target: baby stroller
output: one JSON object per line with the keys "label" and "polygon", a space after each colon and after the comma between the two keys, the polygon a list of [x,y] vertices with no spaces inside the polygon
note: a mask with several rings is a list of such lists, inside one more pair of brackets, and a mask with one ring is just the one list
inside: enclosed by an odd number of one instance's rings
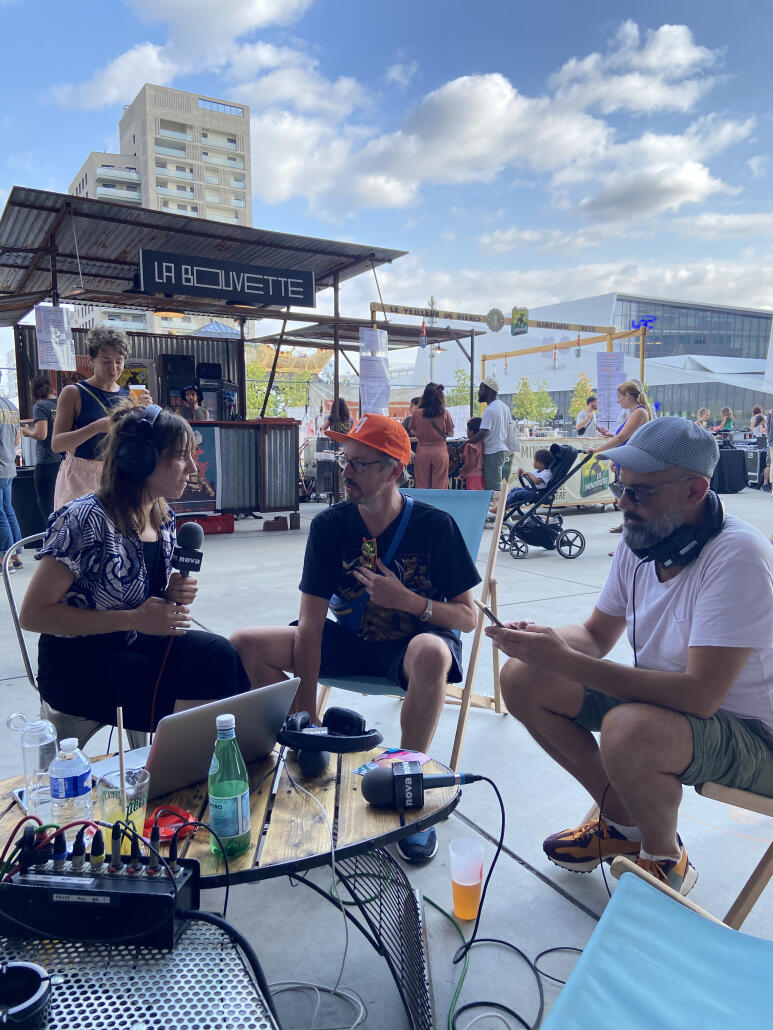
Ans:
{"label": "baby stroller", "polygon": [[[550,448],[551,462],[549,466],[552,476],[548,486],[538,492],[535,500],[527,503],[519,502],[506,506],[499,543],[500,550],[507,551],[515,558],[526,558],[530,545],[556,551],[567,559],[578,557],[585,550],[585,538],[579,530],[563,528],[563,520],[561,515],[552,511],[557,490],[589,460],[594,456],[588,453],[581,462],[573,467],[579,452],[569,445],[552,444]],[[534,485],[519,475],[521,485],[528,488]],[[547,511],[540,513],[539,509],[547,505]]]}

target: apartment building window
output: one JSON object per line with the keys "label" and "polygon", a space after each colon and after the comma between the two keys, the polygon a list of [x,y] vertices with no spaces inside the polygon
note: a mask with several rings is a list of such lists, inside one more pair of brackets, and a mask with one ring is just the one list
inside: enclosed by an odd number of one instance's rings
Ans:
{"label": "apartment building window", "polygon": [[211,175],[205,175],[204,178],[205,183],[213,185],[219,185],[219,177]]}
{"label": "apartment building window", "polygon": [[177,210],[180,211],[186,211],[189,209],[188,208],[187,204],[179,204],[178,202],[177,206]]}
{"label": "apartment building window", "polygon": [[226,137],[226,142],[227,142],[234,145],[235,146],[237,142],[236,138],[230,137]]}
{"label": "apartment building window", "polygon": [[192,204],[191,207],[191,212],[194,213],[198,213],[198,205]]}
{"label": "apartment building window", "polygon": [[240,107],[233,105],[216,102],[199,98],[198,103],[199,108],[232,115],[240,117],[244,117],[244,110]]}

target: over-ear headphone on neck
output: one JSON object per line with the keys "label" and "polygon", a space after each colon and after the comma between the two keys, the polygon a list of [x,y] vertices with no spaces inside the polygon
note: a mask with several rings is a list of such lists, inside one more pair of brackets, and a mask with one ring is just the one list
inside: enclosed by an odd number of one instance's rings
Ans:
{"label": "over-ear headphone on neck", "polygon": [[325,713],[322,727],[312,726],[310,715],[304,711],[289,715],[277,736],[277,742],[298,751],[298,762],[303,772],[308,776],[320,775],[327,766],[331,753],[349,753],[369,750],[382,742],[383,738],[379,730],[368,730],[363,716],[351,710],[339,707],[331,707]]}
{"label": "over-ear headphone on neck", "polygon": [[701,527],[685,525],[678,528],[665,538],[646,548],[630,548],[636,556],[644,561],[656,561],[664,568],[687,565],[697,558],[706,543],[723,529],[725,514],[721,500],[714,491],[709,490],[706,495],[708,521]]}
{"label": "over-ear headphone on neck", "polygon": [[121,471],[137,479],[145,479],[155,470],[158,459],[158,452],[152,438],[154,425],[162,410],[159,405],[153,404],[146,406],[142,416],[139,420],[126,416],[118,429],[119,444],[116,451],[115,460],[116,464]]}

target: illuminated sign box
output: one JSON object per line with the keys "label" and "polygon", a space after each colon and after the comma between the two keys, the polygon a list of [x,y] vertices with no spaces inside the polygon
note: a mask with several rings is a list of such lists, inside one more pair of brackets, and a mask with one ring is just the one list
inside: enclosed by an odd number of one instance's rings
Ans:
{"label": "illuminated sign box", "polygon": [[254,306],[272,305],[306,307],[315,307],[314,276],[312,272],[234,263],[210,258],[139,249],[140,291],[152,294],[200,296]]}

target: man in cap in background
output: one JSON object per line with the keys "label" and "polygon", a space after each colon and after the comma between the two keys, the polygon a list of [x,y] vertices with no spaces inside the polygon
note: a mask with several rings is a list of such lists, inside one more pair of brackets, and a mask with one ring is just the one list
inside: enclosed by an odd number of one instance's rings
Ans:
{"label": "man in cap in background", "polygon": [[498,491],[503,478],[509,478],[510,466],[510,450],[508,444],[508,429],[511,419],[511,413],[507,406],[498,399],[499,387],[498,381],[493,377],[487,377],[479,384],[478,400],[487,405],[482,415],[480,429],[468,439],[468,443],[483,442],[484,458],[484,477],[486,489]]}
{"label": "man in cap in background", "polygon": [[[718,459],[717,443],[704,429],[682,418],[666,417],[644,424],[626,443],[603,453],[621,467],[616,492],[624,516],[623,545],[617,548],[606,583],[585,623],[554,629],[521,622],[485,631],[510,658],[500,675],[508,710],[525,725],[537,742],[589,792],[602,809],[598,820],[549,836],[542,845],[549,859],[567,869],[586,873],[603,861],[625,854],[656,877],[686,895],[698,876],[676,831],[682,787],[710,780],[773,797],[773,549],[760,531],[724,510],[708,486]],[[626,629],[634,654],[633,668],[604,659]],[[591,733],[601,730],[599,744]]]}
{"label": "man in cap in background", "polygon": [[[382,415],[364,414],[346,435],[332,430],[326,434],[344,445],[339,457],[347,499],[315,516],[311,524],[300,585],[301,601],[297,626],[241,629],[231,636],[255,687],[275,682],[290,671],[302,679],[293,708],[308,711],[316,723],[318,678],[354,675],[386,677],[406,693],[401,712],[401,747],[427,753],[444,703],[447,682],[462,681],[460,631],[471,631],[477,622],[471,589],[481,580],[455,521],[445,512],[416,500],[408,505],[398,486],[412,454],[408,437],[400,422]],[[402,839],[397,846],[404,859],[417,863],[432,858],[438,847],[434,828]],[[329,605],[337,621],[326,618]]]}

